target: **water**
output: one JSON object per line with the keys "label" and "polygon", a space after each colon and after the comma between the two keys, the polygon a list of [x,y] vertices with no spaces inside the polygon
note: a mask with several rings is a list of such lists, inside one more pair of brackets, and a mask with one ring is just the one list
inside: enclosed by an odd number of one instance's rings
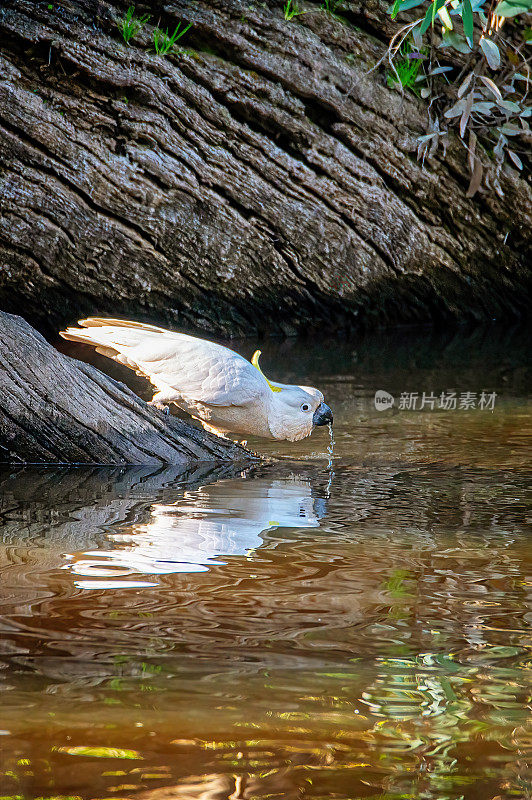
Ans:
{"label": "water", "polygon": [[[531,576],[530,555],[530,346],[523,333],[494,330],[443,336],[423,332],[370,337],[358,342],[262,343],[264,368],[281,378],[319,385],[335,413],[334,451],[326,428],[300,443],[249,442],[272,460],[245,471],[202,465],[181,475],[173,469],[4,469],[0,474],[2,670],[2,796],[26,798],[141,798],[145,800],[243,798],[424,798],[434,800],[530,797]],[[497,393],[494,410],[397,410],[401,392],[449,392]],[[373,397],[378,388],[396,397],[393,410],[376,412]],[[249,356],[254,343],[238,345]]]}

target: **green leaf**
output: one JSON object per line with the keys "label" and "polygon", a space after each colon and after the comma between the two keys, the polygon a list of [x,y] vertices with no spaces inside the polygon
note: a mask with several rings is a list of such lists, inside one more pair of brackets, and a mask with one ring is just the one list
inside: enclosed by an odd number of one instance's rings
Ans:
{"label": "green leaf", "polygon": [[420,32],[422,36],[427,31],[429,27],[434,25],[434,20],[437,12],[444,4],[445,0],[433,0],[428,9],[421,25]]}
{"label": "green leaf", "polygon": [[530,12],[532,9],[532,0],[502,0],[498,4],[495,10],[495,15],[506,17],[512,17],[518,14]]}
{"label": "green leaf", "polygon": [[428,29],[431,23],[432,13],[432,3],[428,9],[421,25],[420,30],[420,35],[424,35]]}
{"label": "green leaf", "polygon": [[392,6],[388,7],[388,11],[391,15],[394,20],[398,13],[414,8],[423,4],[426,0],[401,0],[395,0]]}
{"label": "green leaf", "polygon": [[401,2],[401,0],[395,0],[395,1],[391,9],[391,18],[394,19],[397,15]]}
{"label": "green leaf", "polygon": [[423,4],[426,0],[403,0],[403,1],[400,7],[400,11],[405,11],[416,7]]}
{"label": "green leaf", "polygon": [[462,19],[464,28],[464,32],[469,45],[473,48],[473,38],[474,28],[473,17],[473,13],[471,5],[471,0],[464,0],[462,10]]}
{"label": "green leaf", "polygon": [[449,31],[444,34],[442,38],[442,43],[438,46],[442,49],[448,47],[452,47],[459,52],[466,54],[472,50],[464,37],[454,31]]}

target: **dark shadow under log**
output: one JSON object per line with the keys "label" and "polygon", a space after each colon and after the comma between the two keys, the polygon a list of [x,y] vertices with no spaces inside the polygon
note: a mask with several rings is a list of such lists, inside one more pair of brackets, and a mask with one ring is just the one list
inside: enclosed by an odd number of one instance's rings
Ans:
{"label": "dark shadow under log", "polygon": [[186,466],[198,461],[250,461],[254,456],[240,446],[207,433],[177,418],[165,415],[149,406],[124,385],[103,374],[93,367],[65,356],[56,350],[22,318],[0,312],[0,463],[17,463],[136,464],[141,465],[173,464]]}

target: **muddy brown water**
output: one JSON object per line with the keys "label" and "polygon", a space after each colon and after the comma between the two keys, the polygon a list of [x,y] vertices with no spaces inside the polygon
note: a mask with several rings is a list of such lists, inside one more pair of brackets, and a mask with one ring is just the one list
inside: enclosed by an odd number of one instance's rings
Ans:
{"label": "muddy brown water", "polygon": [[[525,332],[495,328],[468,333],[388,333],[352,342],[313,341],[262,344],[262,368],[274,378],[319,385],[335,413],[335,454],[329,458],[327,428],[298,444],[249,442],[273,461],[243,471],[203,464],[181,475],[173,469],[4,469],[0,470],[1,589],[1,796],[13,798],[203,798],[339,798],[455,800],[530,797],[531,587],[530,498],[531,468],[530,342]],[[378,411],[373,398],[378,389],[395,396],[394,408]],[[439,408],[441,393],[457,392],[457,408]],[[406,409],[411,393],[425,392],[425,408]],[[238,342],[234,348],[250,356],[254,346]]]}

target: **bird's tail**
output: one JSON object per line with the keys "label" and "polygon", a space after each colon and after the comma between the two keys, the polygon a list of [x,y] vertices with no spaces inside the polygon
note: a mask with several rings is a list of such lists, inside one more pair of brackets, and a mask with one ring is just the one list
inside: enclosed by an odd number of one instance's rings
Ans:
{"label": "bird's tail", "polygon": [[133,369],[138,370],[138,365],[123,352],[134,347],[147,337],[166,333],[163,329],[152,325],[136,322],[111,318],[104,318],[92,317],[78,321],[80,328],[70,327],[58,334],[67,340],[94,346],[97,352],[113,359]]}

